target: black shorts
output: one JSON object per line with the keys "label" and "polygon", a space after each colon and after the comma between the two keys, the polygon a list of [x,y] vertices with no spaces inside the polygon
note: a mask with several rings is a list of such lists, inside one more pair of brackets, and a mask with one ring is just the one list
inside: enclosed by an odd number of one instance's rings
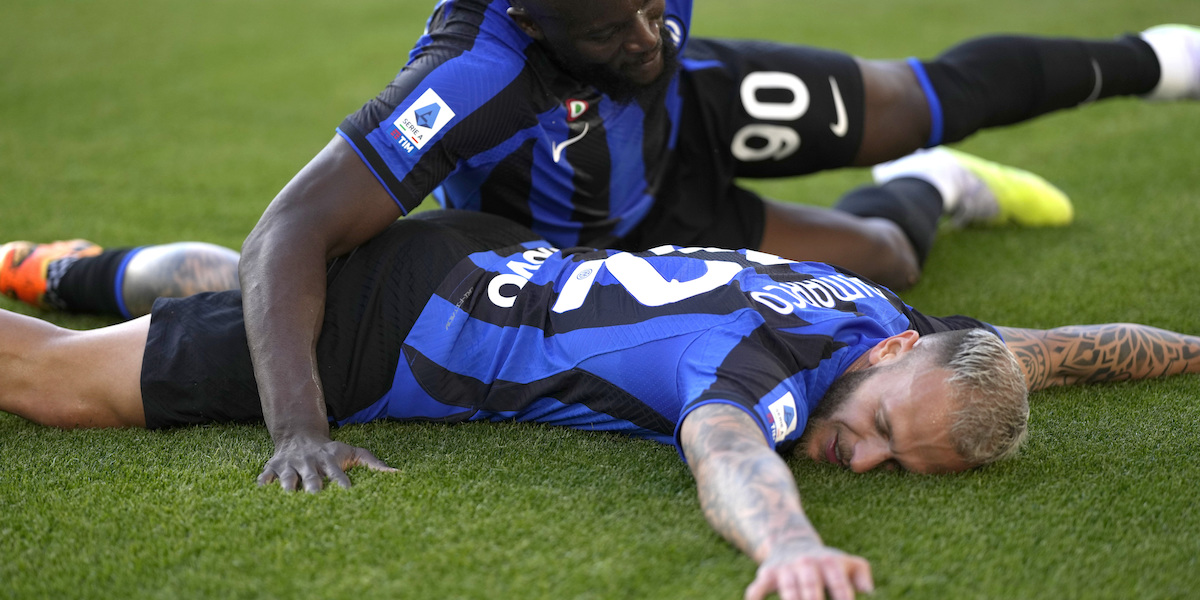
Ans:
{"label": "black shorts", "polygon": [[854,58],[846,54],[802,46],[760,41],[734,41],[693,38],[685,51],[681,84],[683,103],[679,135],[674,157],[649,216],[619,244],[626,249],[643,249],[667,243],[732,248],[759,248],[764,224],[763,199],[756,194],[735,184],[737,178],[791,177],[851,165],[861,143],[865,108],[862,74]]}
{"label": "black shorts", "polygon": [[[441,281],[459,261],[473,253],[539,239],[532,231],[499,217],[475,212],[444,210],[426,212],[402,219],[362,246],[331,262],[328,269],[326,311],[316,353],[329,416],[338,421],[377,401],[391,386],[404,338]],[[240,291],[235,290],[176,299],[160,299],[154,304],[141,375],[141,388],[148,429],[214,422],[262,421],[263,416],[245,335]]]}

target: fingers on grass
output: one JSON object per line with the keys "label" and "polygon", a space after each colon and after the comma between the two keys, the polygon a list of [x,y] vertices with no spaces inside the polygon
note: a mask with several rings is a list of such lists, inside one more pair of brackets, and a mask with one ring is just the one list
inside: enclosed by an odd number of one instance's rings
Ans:
{"label": "fingers on grass", "polygon": [[821,573],[816,566],[806,564],[799,568],[798,572],[794,574],[788,573],[780,587],[780,600],[820,600],[824,598],[825,585]]}
{"label": "fingers on grass", "polygon": [[277,479],[279,484],[282,489],[290,491],[296,490],[301,477],[293,469],[287,469],[277,475]]}
{"label": "fingers on grass", "polygon": [[761,600],[776,592],[781,600],[816,600],[828,597],[834,600],[853,600],[859,592],[870,593],[874,590],[868,562],[862,558],[840,555],[805,561],[798,564],[760,569],[755,581],[747,588],[744,596],[745,600]]}
{"label": "fingers on grass", "polygon": [[391,467],[368,450],[362,449],[358,449],[356,453],[355,460],[356,464],[363,465],[372,470],[384,472],[398,472],[398,469]]}
{"label": "fingers on grass", "polygon": [[302,477],[303,487],[304,491],[311,493],[316,493],[322,490],[324,486],[324,478],[321,473],[313,469],[306,469]]}
{"label": "fingers on grass", "polygon": [[351,482],[346,472],[336,465],[331,464],[326,474],[330,481],[335,484],[344,489],[347,489],[351,487]]}
{"label": "fingers on grass", "polygon": [[754,580],[746,589],[744,595],[744,600],[763,600],[769,594],[777,589],[776,583],[773,577],[766,571],[760,568]]}
{"label": "fingers on grass", "polygon": [[267,468],[261,473],[257,479],[257,484],[260,486],[265,486],[270,484],[278,479],[277,474],[271,469]]}
{"label": "fingers on grass", "polygon": [[773,592],[777,594],[781,600],[795,600],[803,597],[801,577],[791,570],[776,567],[774,568],[760,569],[756,578],[747,589],[744,595],[744,600],[764,600]]}
{"label": "fingers on grass", "polygon": [[852,557],[856,564],[852,571],[851,575],[857,590],[866,593],[874,593],[874,588],[873,579],[869,562],[867,560],[857,557]]}
{"label": "fingers on grass", "polygon": [[824,581],[824,586],[829,592],[830,598],[834,600],[853,600],[855,596],[855,589],[852,585],[846,569],[849,565],[844,565],[842,560],[827,561],[821,562],[821,571]]}

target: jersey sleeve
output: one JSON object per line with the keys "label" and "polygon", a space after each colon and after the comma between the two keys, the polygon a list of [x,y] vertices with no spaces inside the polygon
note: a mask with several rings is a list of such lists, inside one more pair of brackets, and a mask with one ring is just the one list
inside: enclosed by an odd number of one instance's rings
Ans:
{"label": "jersey sleeve", "polygon": [[675,446],[686,462],[680,442],[680,427],[685,419],[699,407],[710,404],[726,404],[744,410],[758,426],[769,446],[773,449],[798,439],[803,431],[811,409],[807,392],[795,377],[797,369],[786,357],[755,333],[746,336],[726,335],[721,332],[712,332],[696,341],[680,367],[680,392],[686,396],[675,429]]}
{"label": "jersey sleeve", "polygon": [[435,12],[437,27],[421,37],[408,63],[381,93],[343,121],[336,132],[350,143],[406,215],[450,175],[467,159],[486,160],[488,151],[537,123],[536,113],[530,108],[526,62],[520,46],[529,43],[503,27],[488,22],[500,18],[490,9],[479,14],[445,16]]}

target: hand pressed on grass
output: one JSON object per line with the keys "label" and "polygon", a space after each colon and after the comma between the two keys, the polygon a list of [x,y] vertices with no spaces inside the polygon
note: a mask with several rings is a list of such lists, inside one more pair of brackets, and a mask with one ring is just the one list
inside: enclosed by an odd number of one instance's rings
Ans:
{"label": "hand pressed on grass", "polygon": [[310,493],[320,492],[326,478],[344,488],[352,486],[346,471],[352,467],[361,465],[377,471],[394,472],[398,470],[389,466],[368,450],[328,439],[307,437],[290,439],[277,445],[275,453],[265,466],[257,481],[259,485],[267,485],[277,480],[284,490],[293,491],[303,490]]}

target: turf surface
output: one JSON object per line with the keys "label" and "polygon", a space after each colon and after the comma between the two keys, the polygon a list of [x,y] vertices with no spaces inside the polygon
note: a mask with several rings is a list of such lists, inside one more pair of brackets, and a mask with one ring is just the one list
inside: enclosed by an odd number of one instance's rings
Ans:
{"label": "turf surface", "polygon": [[[0,598],[194,597],[449,598],[736,598],[753,576],[754,565],[710,531],[699,513],[690,476],[670,448],[622,438],[512,425],[448,427],[380,424],[339,429],[336,438],[372,449],[402,472],[389,475],[354,471],[355,488],[311,496],[252,485],[272,446],[262,427],[218,426],[157,433],[138,431],[60,432],[0,415]],[[5,0],[0,21],[0,239],[54,239],[83,236],[109,246],[198,239],[236,247],[274,194],[332,135],[336,124],[391,79],[423,25],[429,1],[278,0],[186,2],[179,0]],[[1200,587],[1200,407],[1200,377],[1043,392],[1034,397],[1031,442],[1016,461],[946,478],[884,473],[857,476],[799,461],[793,463],[807,509],[828,543],[872,560],[879,598],[1193,598]],[[1196,162],[1200,107],[1120,100],[977,136],[961,148],[1048,175],[1076,200],[1078,220],[1070,229],[947,232],[938,242],[923,282],[905,298],[930,313],[966,312],[998,324],[1039,327],[1075,322],[1137,321],[1197,333],[1200,172]],[[1200,23],[1196,0],[1006,0],[984,3],[943,0],[746,0],[728,4],[701,0],[692,33],[801,41],[873,57],[928,56],[965,37],[996,31],[1103,37],[1164,22]],[[867,176],[862,170],[756,184],[775,197],[826,205]],[[41,314],[0,299],[0,307],[44,316],[69,327],[98,327],[104,320]]]}

